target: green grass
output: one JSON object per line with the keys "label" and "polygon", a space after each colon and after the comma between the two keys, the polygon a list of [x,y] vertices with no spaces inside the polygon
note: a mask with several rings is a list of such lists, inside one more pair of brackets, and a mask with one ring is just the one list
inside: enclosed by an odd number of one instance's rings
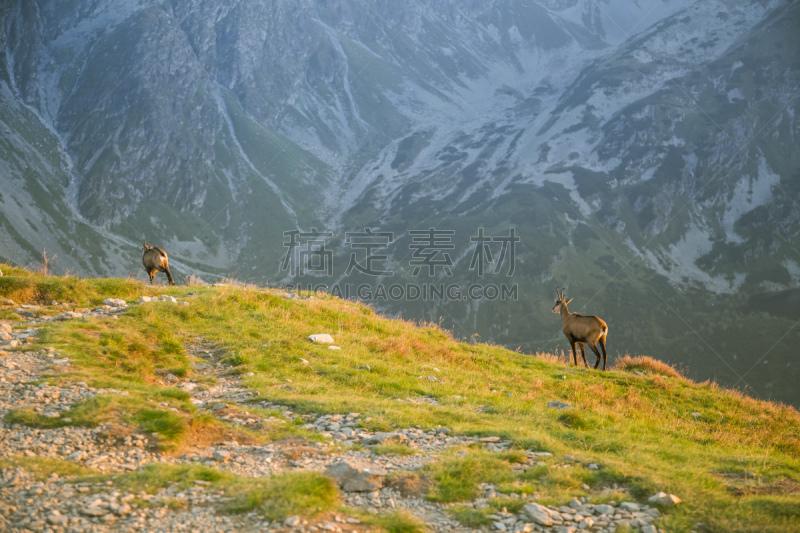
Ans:
{"label": "green grass", "polygon": [[492,483],[496,484],[511,482],[514,478],[514,474],[509,463],[498,456],[481,450],[472,450],[460,457],[454,457],[428,466],[425,471],[434,483],[427,497],[433,501],[446,503],[472,500],[478,496],[480,483]]}
{"label": "green grass", "polygon": [[[504,437],[513,441],[515,449],[505,455],[469,448],[463,457],[450,450],[426,468],[431,500],[446,502],[468,501],[476,495],[480,483],[492,482],[504,493],[537,491],[543,501],[561,505],[576,495],[597,495],[597,490],[616,483],[631,489],[629,497],[642,501],[660,489],[678,495],[686,503],[664,512],[663,527],[681,532],[702,521],[711,530],[741,530],[793,531],[799,526],[800,495],[781,492],[780,481],[800,482],[800,418],[796,410],[781,404],[756,400],[708,382],[699,384],[637,360],[642,376],[627,370],[594,371],[565,365],[549,357],[533,357],[485,344],[463,344],[437,326],[383,318],[368,307],[327,296],[290,300],[274,290],[232,287],[175,287],[158,290],[184,299],[187,291],[197,292],[186,307],[162,302],[133,307],[117,320],[76,320],[43,326],[39,344],[53,346],[73,360],[69,373],[47,376],[50,382],[86,381],[91,385],[129,391],[129,397],[76,406],[72,423],[89,424],[106,417],[157,430],[179,446],[190,434],[180,428],[198,417],[179,390],[159,384],[160,372],[177,370],[188,378],[194,377],[188,346],[202,335],[259,395],[303,413],[361,413],[367,429],[383,431],[418,425],[426,430],[445,425],[455,434]],[[132,299],[152,291],[151,287],[129,280],[101,280],[49,277],[27,274],[0,277],[0,296],[33,303],[43,293],[80,304],[114,295]],[[553,452],[545,467],[512,468],[525,449]],[[744,481],[726,473],[755,472],[764,485],[762,493],[738,495],[734,489]],[[308,334],[332,333],[340,352],[307,341]],[[63,420],[43,420],[23,411],[14,411],[15,421],[32,424],[64,424]],[[281,434],[261,433],[263,439],[278,439],[301,429],[293,424],[281,424]],[[575,409],[567,412],[546,408],[550,400],[568,401]],[[424,396],[434,397],[440,405],[396,401]],[[572,454],[569,468],[552,468]],[[156,404],[161,400],[178,409],[177,414]],[[386,448],[378,453],[405,453],[399,448]],[[584,468],[589,462],[601,466],[596,472]],[[242,508],[258,504],[239,498]],[[480,517],[462,510],[467,521]],[[424,379],[435,374],[439,382]]]}
{"label": "green grass", "polygon": [[362,522],[368,525],[376,526],[387,533],[424,533],[430,530],[416,518],[412,515],[406,512],[396,512],[389,514],[370,515],[362,514],[361,516]]}

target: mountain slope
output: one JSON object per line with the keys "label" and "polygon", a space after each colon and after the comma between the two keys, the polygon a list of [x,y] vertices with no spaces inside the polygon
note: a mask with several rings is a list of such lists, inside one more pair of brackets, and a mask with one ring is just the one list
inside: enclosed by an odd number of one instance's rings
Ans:
{"label": "mountain slope", "polygon": [[[0,302],[3,331],[11,328],[16,346],[1,345],[0,386],[0,477],[16,479],[5,500],[31,499],[4,514],[12,524],[27,525],[55,514],[42,508],[56,508],[73,523],[90,528],[92,502],[111,491],[126,505],[109,528],[195,521],[206,514],[225,513],[241,529],[252,529],[297,514],[308,520],[329,520],[328,510],[366,522],[358,529],[391,530],[398,510],[419,517],[403,530],[424,531],[419,521],[436,530],[497,528],[495,520],[517,527],[524,504],[568,505],[579,496],[594,507],[579,512],[597,522],[635,527],[632,504],[659,507],[650,522],[668,531],[691,531],[701,522],[710,531],[797,531],[800,478],[800,416],[795,409],[683,378],[673,368],[648,358],[629,358],[607,372],[570,367],[549,354],[525,355],[482,343],[461,343],[437,326],[384,318],[366,306],[328,296],[297,295],[261,287],[153,287],[132,279],[46,277],[2,264],[0,297],[15,299],[15,306]],[[367,478],[387,485],[376,497],[333,486],[334,465],[342,461],[369,466]],[[54,490],[53,472],[91,487],[91,494]],[[663,489],[684,501],[678,506],[656,506],[646,500]],[[339,351],[307,338],[314,333],[332,333]],[[38,473],[43,494],[17,489],[30,486]],[[225,499],[203,497],[208,492],[224,492]],[[558,531],[565,525],[553,523],[543,531]],[[123,298],[105,307],[98,305],[108,298]],[[22,303],[39,308],[14,309]],[[274,522],[271,529],[290,528]]]}

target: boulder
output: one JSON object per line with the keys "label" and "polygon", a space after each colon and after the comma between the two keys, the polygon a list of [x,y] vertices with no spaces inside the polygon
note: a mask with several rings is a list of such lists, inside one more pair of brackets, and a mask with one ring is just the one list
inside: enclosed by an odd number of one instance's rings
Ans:
{"label": "boulder", "polygon": [[103,305],[107,305],[115,307],[126,307],[127,303],[122,299],[112,298],[108,298],[103,301]]}
{"label": "boulder", "polygon": [[552,408],[560,410],[573,409],[573,407],[569,404],[564,402],[558,401],[550,401],[546,404],[548,408]]}
{"label": "boulder", "polygon": [[343,461],[339,461],[328,466],[324,474],[334,479],[344,492],[371,492],[381,489],[383,482],[383,478],[388,472],[382,468],[370,467],[365,467],[356,463]]}

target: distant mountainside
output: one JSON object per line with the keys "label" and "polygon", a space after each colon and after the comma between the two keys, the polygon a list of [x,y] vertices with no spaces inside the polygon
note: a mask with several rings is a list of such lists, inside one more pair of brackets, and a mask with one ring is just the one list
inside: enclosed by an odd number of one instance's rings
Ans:
{"label": "distant mountainside", "polygon": [[[139,244],[144,238],[166,248],[178,277],[232,274],[242,280],[369,287],[375,306],[388,313],[445,323],[458,335],[479,337],[526,351],[566,347],[557,317],[550,313],[555,285],[567,286],[574,310],[603,316],[609,324],[609,352],[648,353],[675,363],[686,363],[694,376],[753,388],[752,393],[800,404],[795,385],[800,375],[790,350],[800,339],[797,306],[800,291],[800,162],[797,155],[800,6],[795,2],[558,0],[544,1],[435,2],[148,0],[13,0],[0,6],[0,257],[29,265],[46,249],[60,269],[82,274],[139,273]],[[326,236],[317,238],[330,253],[331,273],[294,272],[283,259],[294,250],[287,231],[315,229]],[[466,290],[475,284],[512,287],[517,298],[409,297],[407,285],[448,284]],[[392,235],[373,251],[378,278],[354,269],[349,256],[369,249],[352,241],[366,227]],[[485,241],[494,261],[483,277],[476,274],[480,227],[490,239],[508,237],[512,226],[520,240],[500,270],[501,241]],[[450,263],[413,273],[433,252],[421,248],[419,230],[448,231],[436,257]],[[376,286],[404,288],[402,298],[376,297]]]}

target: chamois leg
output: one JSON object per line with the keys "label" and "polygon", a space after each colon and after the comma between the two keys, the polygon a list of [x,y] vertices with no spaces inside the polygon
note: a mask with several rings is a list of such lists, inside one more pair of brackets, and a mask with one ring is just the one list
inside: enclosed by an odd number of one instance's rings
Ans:
{"label": "chamois leg", "polygon": [[598,341],[603,354],[603,370],[605,371],[606,369],[607,355],[605,343],[606,342],[606,338],[607,337],[603,336]]}
{"label": "chamois leg", "polygon": [[[596,362],[593,369],[597,369],[602,358],[600,353],[597,348],[596,343],[592,344],[590,342],[589,346],[592,351],[593,351],[597,358]],[[605,364],[604,366],[604,371],[605,369]]]}
{"label": "chamois leg", "polygon": [[165,267],[164,271],[168,278],[169,284],[170,285],[175,285],[175,283],[171,275],[170,271],[168,267]]}
{"label": "chamois leg", "polygon": [[574,365],[577,367],[578,365],[577,358],[577,354],[576,350],[575,341],[570,340],[571,347],[573,358]]}
{"label": "chamois leg", "polygon": [[154,270],[148,270],[148,274],[150,279],[150,283],[152,286],[154,278],[155,274],[158,271]]}
{"label": "chamois leg", "polygon": [[588,363],[586,359],[584,343],[580,342],[582,343],[578,343],[580,346],[581,352],[585,367],[588,368]]}

